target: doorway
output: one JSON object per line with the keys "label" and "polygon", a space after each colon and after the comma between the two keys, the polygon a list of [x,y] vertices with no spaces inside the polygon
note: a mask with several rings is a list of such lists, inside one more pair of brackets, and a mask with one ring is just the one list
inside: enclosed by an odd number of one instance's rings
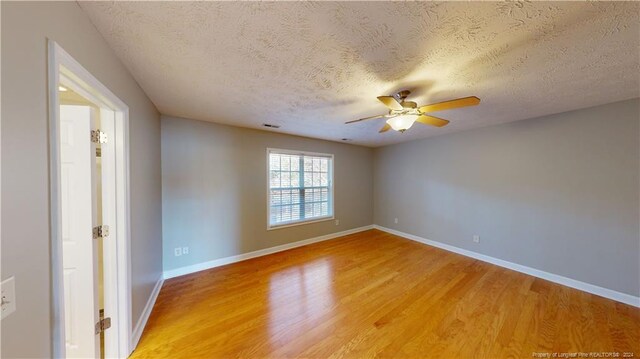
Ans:
{"label": "doorway", "polygon": [[127,357],[131,352],[130,254],[128,154],[128,107],[57,44],[49,40],[50,154],[52,269],[53,352],[55,357],[95,357]]}

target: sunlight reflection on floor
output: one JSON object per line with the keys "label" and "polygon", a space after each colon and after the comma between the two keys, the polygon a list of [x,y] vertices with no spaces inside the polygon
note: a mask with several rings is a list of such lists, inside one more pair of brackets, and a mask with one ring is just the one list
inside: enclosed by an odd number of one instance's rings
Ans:
{"label": "sunlight reflection on floor", "polygon": [[[291,267],[273,275],[270,280],[269,295],[270,316],[269,321],[269,332],[272,341],[288,341],[294,338],[297,333],[306,331],[318,324],[323,314],[330,310],[334,306],[335,298],[333,284],[333,267],[331,261],[324,258],[301,266]],[[290,330],[297,326],[296,330]]]}

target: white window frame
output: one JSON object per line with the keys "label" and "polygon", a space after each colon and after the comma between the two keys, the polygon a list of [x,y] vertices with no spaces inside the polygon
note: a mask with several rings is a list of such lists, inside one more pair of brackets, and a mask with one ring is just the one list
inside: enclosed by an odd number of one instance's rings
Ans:
{"label": "white window frame", "polygon": [[[267,222],[267,230],[272,230],[308,224],[321,222],[335,219],[335,206],[334,195],[335,191],[334,182],[334,155],[332,154],[305,151],[281,149],[276,148],[266,148],[266,181],[267,199],[266,203],[267,209],[267,214],[266,218]],[[330,158],[329,169],[329,184],[330,196],[329,205],[330,215],[308,219],[297,220],[295,221],[272,225],[270,222],[271,212],[271,199],[270,176],[270,153],[325,157]]]}

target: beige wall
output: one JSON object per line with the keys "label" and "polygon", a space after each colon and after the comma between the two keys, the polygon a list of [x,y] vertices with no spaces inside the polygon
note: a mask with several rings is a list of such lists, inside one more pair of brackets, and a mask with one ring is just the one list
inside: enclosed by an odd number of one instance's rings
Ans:
{"label": "beige wall", "polygon": [[[168,270],[341,231],[371,225],[373,220],[372,185],[372,149],[358,146],[227,126],[192,120],[173,118],[162,116],[162,169],[164,269]],[[335,217],[340,220],[340,225],[336,226],[334,220],[267,231],[267,212],[266,151],[269,147],[334,154]],[[175,258],[173,248],[190,246],[190,254]]]}
{"label": "beige wall", "polygon": [[[640,241],[639,224],[639,143],[640,100],[636,99],[590,108],[380,148],[375,150],[374,181],[375,223],[389,228],[632,295],[639,296]],[[474,234],[480,235],[480,244],[471,241]]]}
{"label": "beige wall", "polygon": [[[2,99],[1,117],[2,173],[1,279],[16,276],[17,311],[2,322],[1,357],[50,357],[51,339],[47,102],[47,37],[55,40],[130,107],[133,319],[136,323],[155,283],[162,273],[162,256],[167,270],[375,223],[441,242],[638,296],[639,240],[639,181],[638,99],[623,102],[376,149],[166,117],[161,130],[158,112],[75,2],[18,3],[2,2]],[[341,225],[328,221],[266,232],[266,147],[333,153],[335,157],[335,214]],[[173,247],[190,246],[191,255],[174,258]],[[481,244],[470,242],[473,234],[481,235]]]}
{"label": "beige wall", "polygon": [[1,357],[20,357],[43,358],[51,356],[50,257],[48,159],[47,62],[47,38],[56,41],[115,94],[130,107],[130,146],[132,258],[132,322],[136,323],[155,283],[162,273],[161,236],[160,125],[158,112],[82,11],[75,2],[1,2],[1,49],[2,107],[1,112],[2,192],[1,265],[2,280],[13,275],[16,279],[17,311],[2,321]]}

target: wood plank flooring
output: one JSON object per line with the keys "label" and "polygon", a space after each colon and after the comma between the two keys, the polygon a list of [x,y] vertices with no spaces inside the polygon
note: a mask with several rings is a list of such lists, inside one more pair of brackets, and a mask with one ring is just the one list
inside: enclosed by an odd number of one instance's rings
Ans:
{"label": "wood plank flooring", "polygon": [[606,299],[375,230],[371,230],[169,280],[164,284],[140,342],[131,358],[527,358],[532,358],[535,353],[617,353],[622,358],[627,353],[640,357],[640,309]]}

